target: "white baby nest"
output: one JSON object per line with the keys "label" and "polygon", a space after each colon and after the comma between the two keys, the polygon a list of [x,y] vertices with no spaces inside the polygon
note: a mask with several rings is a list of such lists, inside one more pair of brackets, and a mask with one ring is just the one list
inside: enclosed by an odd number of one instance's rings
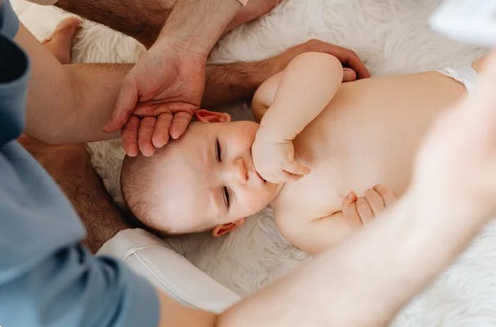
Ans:
{"label": "white baby nest", "polygon": [[[293,45],[315,38],[354,49],[365,62],[373,75],[385,75],[414,72],[470,62],[485,51],[451,42],[429,30],[427,20],[439,1],[429,0],[285,0],[278,8],[266,17],[237,29],[222,40],[212,54],[211,61],[220,62],[261,59],[272,56]],[[170,247],[219,282],[241,296],[248,294],[286,273],[308,259],[308,255],[288,245],[277,232],[270,208],[248,219],[244,227],[221,239],[214,239],[206,234],[167,240]],[[496,326],[496,223],[491,223],[458,262],[403,310],[393,325],[398,327],[461,326]],[[74,57],[77,61],[92,62],[134,62],[144,49],[131,39],[99,25],[86,22],[74,50]],[[117,202],[121,202],[118,179],[123,153],[118,141],[90,144],[93,162],[109,191]],[[17,0],[13,0],[14,6],[24,23],[41,39],[50,35],[57,22],[66,15],[52,8],[43,8]],[[227,108],[237,117],[249,117],[249,111],[245,104]],[[222,305],[237,298],[227,291],[227,299]],[[449,242],[448,236],[439,242]]]}

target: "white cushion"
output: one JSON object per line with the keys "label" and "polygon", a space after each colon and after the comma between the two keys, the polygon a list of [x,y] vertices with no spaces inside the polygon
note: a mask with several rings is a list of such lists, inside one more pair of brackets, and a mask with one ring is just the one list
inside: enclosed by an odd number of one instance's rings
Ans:
{"label": "white cushion", "polygon": [[125,262],[132,270],[148,279],[154,286],[166,292],[169,296],[186,305],[214,312],[220,312],[240,300],[239,296],[216,281],[194,266],[182,256],[177,253],[164,241],[141,229],[128,229],[120,232],[102,246],[96,255],[110,255]]}

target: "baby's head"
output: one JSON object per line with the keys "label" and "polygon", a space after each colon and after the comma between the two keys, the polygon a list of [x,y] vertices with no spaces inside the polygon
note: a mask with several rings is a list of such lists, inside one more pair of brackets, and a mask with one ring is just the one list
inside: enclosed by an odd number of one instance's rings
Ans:
{"label": "baby's head", "polygon": [[231,122],[228,114],[199,110],[196,116],[198,121],[191,124],[186,132],[180,139],[172,141],[150,158],[140,156],[133,158],[125,157],[121,175],[121,182],[123,195],[131,211],[139,221],[158,232],[169,234],[179,234],[206,231],[212,229],[213,236],[219,236],[242,224],[245,218],[263,209],[274,199],[278,191],[277,185],[264,181],[254,169],[251,152],[258,124],[248,121]]}

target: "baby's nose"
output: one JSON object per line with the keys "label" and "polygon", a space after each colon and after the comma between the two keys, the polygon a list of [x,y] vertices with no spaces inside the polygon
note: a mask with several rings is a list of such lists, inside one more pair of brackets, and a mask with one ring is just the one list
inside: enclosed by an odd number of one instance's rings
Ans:
{"label": "baby's nose", "polygon": [[231,174],[231,177],[237,182],[242,183],[246,183],[248,179],[246,167],[244,160],[242,158],[238,158],[234,160],[230,170]]}

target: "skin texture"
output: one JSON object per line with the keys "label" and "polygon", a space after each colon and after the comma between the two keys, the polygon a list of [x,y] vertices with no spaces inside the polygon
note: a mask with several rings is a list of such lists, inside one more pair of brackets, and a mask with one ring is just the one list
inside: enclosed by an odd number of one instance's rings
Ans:
{"label": "skin texture", "polygon": [[[85,151],[79,143],[89,141],[106,139],[116,137],[117,133],[112,135],[101,132],[111,112],[123,79],[131,68],[131,65],[93,64],[61,65],[60,60],[64,61],[70,57],[70,46],[73,34],[77,29],[73,18],[61,24],[44,48],[22,25],[15,40],[27,51],[31,59],[32,71],[28,96],[26,134],[46,142],[44,146],[39,145],[39,153],[50,150],[54,157],[49,161],[45,161],[46,165],[57,165],[57,159],[64,161],[64,155],[71,157],[65,150],[58,154],[55,147],[48,147],[49,144],[77,144],[78,151]],[[295,56],[309,49],[345,53],[338,47],[315,40],[310,41],[289,49],[278,56],[254,63],[237,63],[207,67],[207,84],[204,105],[212,105],[240,100],[250,97],[265,78],[281,70]],[[106,217],[116,217],[115,208],[111,208],[109,213],[102,212],[95,215],[93,210],[88,211],[78,210],[80,214],[87,223],[89,235],[100,235],[89,247],[95,250],[105,241],[124,227],[118,220],[110,219],[104,224],[99,222]],[[82,209],[94,203],[98,207],[98,193],[105,204],[108,197],[101,187],[95,187],[93,191],[94,197],[89,204],[73,202]],[[52,169],[45,166],[54,176],[56,180],[67,180],[67,185],[71,185],[69,176],[78,176],[69,171]],[[70,199],[85,202],[85,198],[70,193],[78,190],[70,187],[64,190]],[[87,169],[88,177],[81,176],[80,182],[95,180],[94,171]],[[50,76],[51,83],[45,83],[45,76]],[[86,186],[90,194],[91,186]],[[48,97],[47,94],[58,95]],[[127,140],[124,134],[123,142]],[[347,61],[349,56],[342,59]],[[100,237],[105,234],[107,238]]]}
{"label": "skin texture", "polygon": [[[107,134],[123,129],[123,146],[128,156],[135,156],[140,152],[146,156],[150,156],[167,143],[169,138],[176,139],[182,135],[194,112],[201,104],[205,107],[222,102],[250,98],[258,85],[270,76],[284,68],[288,60],[276,70],[268,71],[267,64],[213,65],[205,65],[206,59],[211,48],[221,35],[240,25],[268,12],[278,4],[280,0],[251,0],[242,8],[237,0],[146,0],[132,0],[122,4],[113,0],[104,0],[97,3],[87,0],[78,1],[68,0],[60,0],[56,5],[62,8],[107,25],[136,38],[150,49],[124,79],[113,114],[104,126]],[[341,60],[346,67],[346,80],[353,80],[370,76],[366,68],[354,52],[338,46],[318,44],[314,41],[303,45],[299,53],[297,48],[280,57],[281,62],[305,51],[322,51],[332,53]],[[205,91],[205,96],[202,103],[202,95]]]}
{"label": "skin texture", "polygon": [[[494,150],[496,139],[496,96],[492,88],[496,80],[496,56],[487,65],[487,71],[480,80],[476,93],[467,100],[460,101],[439,118],[423,142],[416,160],[412,186],[394,207],[390,208],[373,222],[334,247],[323,252],[284,278],[259,291],[217,316],[193,310],[166,316],[173,323],[160,326],[191,326],[195,322],[200,326],[268,326],[272,327],[293,326],[337,326],[376,327],[388,325],[400,309],[431,280],[451,263],[490,218],[496,214],[496,206],[493,199],[496,195],[496,158]],[[186,310],[170,300],[166,304],[169,310]],[[450,234],[450,242],[439,242],[440,237]],[[296,307],[294,299],[304,299]]]}
{"label": "skin texture", "polygon": [[242,5],[237,0],[179,0],[175,5],[155,43],[143,56],[123,81],[114,110],[104,130],[109,133],[117,131],[124,127],[136,109],[153,107],[157,114],[153,117],[143,117],[140,123],[146,126],[143,130],[148,131],[150,126],[162,133],[154,132],[152,136],[153,145],[159,148],[166,144],[167,139],[161,137],[164,131],[174,139],[179,138],[184,132],[192,116],[193,112],[199,108],[205,85],[205,68],[208,54],[236,13],[241,9]]}
{"label": "skin texture", "polygon": [[[398,204],[368,226],[336,246],[315,258],[285,278],[254,294],[218,316],[214,314],[182,306],[163,293],[159,293],[161,308],[159,327],[168,326],[272,326],[299,327],[303,325],[322,326],[383,326],[390,322],[401,307],[454,259],[496,211],[494,199],[496,195],[496,157],[494,152],[496,124],[495,110],[496,96],[493,90],[496,79],[496,58],[492,57],[487,66],[487,73],[482,77],[475,95],[457,105],[436,124],[421,148],[418,158],[411,188]],[[58,69],[48,74],[35,68],[33,78],[51,78],[57,82]],[[60,110],[46,111],[45,121],[59,118]],[[44,97],[51,96],[56,92],[49,92],[39,98],[39,110],[43,112]],[[57,140],[57,136],[45,131],[41,135],[52,140]],[[447,234],[451,236],[450,242],[439,242],[439,238]],[[296,307],[294,299],[304,299]],[[61,120],[59,128],[63,130],[65,120]],[[88,122],[80,121],[86,128]],[[28,114],[28,118],[34,114],[32,110]]]}
{"label": "skin texture", "polygon": [[[410,184],[415,153],[423,137],[437,114],[463,96],[466,91],[461,84],[436,72],[381,78],[375,78],[342,84],[342,66],[336,58],[320,53],[308,53],[296,57],[282,73],[270,78],[258,90],[252,103],[256,116],[263,117],[259,130],[239,131],[235,139],[243,138],[245,143],[253,143],[250,160],[239,154],[231,158],[229,164],[235,168],[239,158],[253,164],[260,175],[271,184],[278,184],[277,191],[271,197],[250,198],[232,196],[243,202],[244,210],[234,215],[201,216],[215,201],[195,201],[190,194],[206,176],[215,175],[215,168],[204,164],[200,155],[186,156],[188,165],[158,165],[152,174],[158,174],[166,185],[181,185],[172,192],[157,192],[149,196],[162,204],[163,216],[196,217],[189,222],[190,231],[202,230],[218,219],[220,225],[235,221],[258,212],[264,204],[272,206],[280,232],[294,245],[313,254],[320,252],[367,225],[388,206],[395,202],[396,195],[402,195]],[[204,144],[205,135],[192,128],[191,135],[186,134],[188,142],[173,143],[175,152],[200,153],[204,147],[215,148],[210,144]],[[168,215],[168,203],[175,203],[176,196],[189,204],[176,208],[173,215]],[[235,176],[223,181],[217,188],[233,189],[230,184],[236,182]],[[173,231],[175,223],[164,218],[163,224]],[[187,179],[174,175],[174,172],[187,170]],[[221,124],[211,124],[207,129],[222,131]],[[129,173],[140,171],[139,163]],[[161,224],[157,221],[154,226],[160,228]],[[181,233],[187,232],[182,224]],[[209,199],[202,194],[202,199]]]}
{"label": "skin texture", "polygon": [[[123,193],[129,206],[138,218],[155,229],[170,233],[183,233],[211,229],[219,225],[221,230],[238,226],[240,221],[252,213],[263,209],[276,195],[279,189],[275,184],[265,182],[255,170],[251,156],[251,147],[259,124],[247,121],[229,123],[229,115],[201,110],[196,115],[199,121],[192,124],[184,137],[174,141],[151,158],[139,157],[135,159],[126,158],[123,166],[122,177]],[[141,180],[135,172],[149,162],[156,168],[148,167],[148,171],[153,174],[154,178]],[[152,201],[149,205],[157,215],[146,211],[143,216],[133,208],[141,201]],[[132,180],[139,184],[134,190],[139,192],[131,193],[131,189],[126,186]],[[218,230],[214,230],[214,235],[218,235]],[[228,223],[237,223],[232,226]]]}
{"label": "skin texture", "polygon": [[[169,16],[177,0],[134,0],[124,3],[114,0],[105,0],[97,3],[93,1],[85,0],[80,1],[68,0],[60,0],[55,4],[58,7],[81,16],[106,25],[112,28],[135,38],[149,49],[156,40]],[[274,8],[281,0],[250,0],[246,6],[241,7],[234,17],[225,29],[225,33],[243,24],[259,17],[267,13]]]}

